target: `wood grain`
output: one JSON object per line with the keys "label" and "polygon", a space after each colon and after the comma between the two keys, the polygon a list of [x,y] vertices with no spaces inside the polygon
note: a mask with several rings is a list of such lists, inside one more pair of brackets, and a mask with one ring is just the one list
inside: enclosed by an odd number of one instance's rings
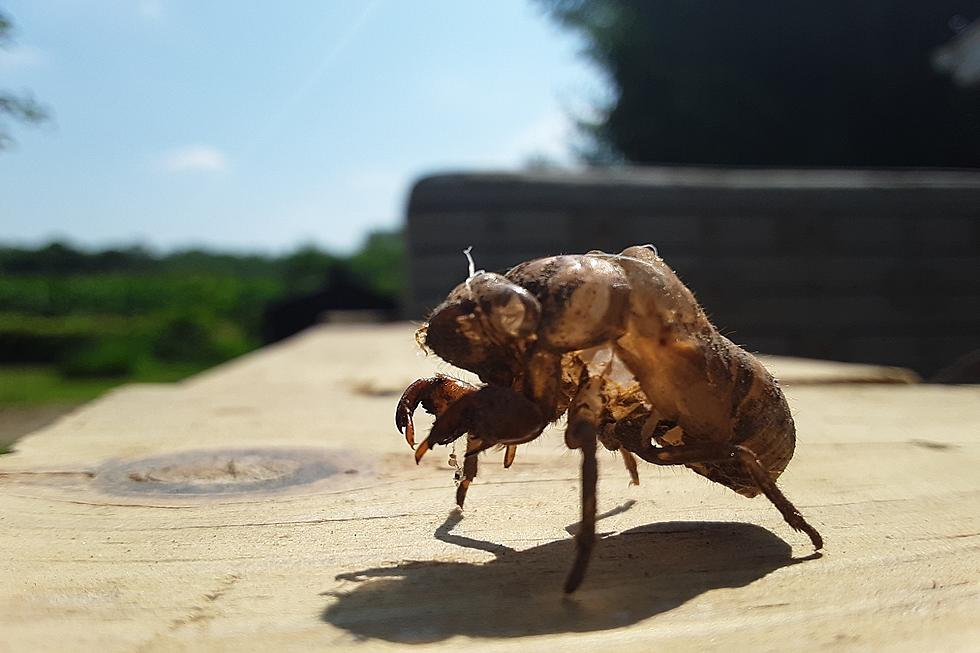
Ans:
{"label": "wood grain", "polygon": [[790,530],[765,499],[748,500],[685,470],[640,466],[641,486],[631,488],[620,460],[612,454],[600,456],[600,541],[583,587],[570,599],[559,592],[573,553],[570,535],[578,515],[578,457],[565,449],[555,428],[519,451],[513,468],[502,469],[502,451],[485,455],[464,516],[451,511],[454,490],[447,450],[437,449],[418,468],[391,418],[397,394],[412,378],[449,368],[417,352],[409,325],[320,328],[174,386],[128,386],[17,442],[14,453],[0,458],[0,650],[291,650],[333,647],[354,650],[432,650],[476,646],[482,651],[606,649],[620,651],[977,650],[980,606],[980,388],[896,384],[894,370],[882,370],[882,383],[872,383],[874,369],[819,362],[766,360],[785,385],[800,432],[797,453],[779,484],[827,539],[823,557],[813,558],[806,538]]}

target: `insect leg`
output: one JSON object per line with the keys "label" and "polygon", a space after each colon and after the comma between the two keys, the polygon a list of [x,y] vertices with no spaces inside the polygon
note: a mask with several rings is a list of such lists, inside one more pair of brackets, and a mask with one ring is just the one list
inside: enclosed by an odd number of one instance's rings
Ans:
{"label": "insect leg", "polygon": [[620,447],[619,451],[629,474],[631,481],[631,485],[639,485],[640,483],[636,460],[633,454],[625,448]]}
{"label": "insect leg", "polygon": [[736,457],[749,472],[761,490],[780,512],[788,524],[795,530],[807,533],[816,551],[824,547],[822,537],[817,530],[808,523],[799,511],[779,489],[773,480],[765,470],[754,453],[749,449],[739,445],[733,447],[736,451]]}
{"label": "insect leg", "polygon": [[504,462],[504,468],[508,468],[512,465],[515,458],[517,449],[517,445],[507,445],[505,449]]}
{"label": "insect leg", "polygon": [[682,465],[700,463],[712,463],[729,461],[742,465],[750,474],[758,487],[780,512],[787,523],[795,530],[806,533],[817,551],[823,547],[823,540],[817,530],[808,523],[799,511],[779,489],[752,451],[744,446],[719,443],[699,443],[697,444],[656,447],[642,447],[633,452],[643,459],[656,465]]}
{"label": "insect leg", "polygon": [[564,592],[569,593],[574,592],[583,580],[591,556],[595,541],[597,473],[596,448],[595,434],[593,429],[591,440],[583,436],[581,448],[583,453],[581,498],[582,504],[582,515],[579,529],[575,536],[576,550],[576,557],[564,586]]}
{"label": "insect leg", "polygon": [[[468,488],[477,475],[478,467],[478,455],[466,455],[463,464],[463,477],[460,481],[456,491],[456,502],[459,508],[463,508]],[[467,454],[471,452],[479,452],[482,442],[475,438],[469,438],[467,442]]]}
{"label": "insect leg", "polygon": [[597,477],[598,473],[596,456],[598,423],[602,414],[601,398],[598,391],[601,384],[601,379],[592,379],[581,389],[569,411],[569,420],[565,436],[566,444],[571,448],[582,449],[581,523],[575,536],[576,550],[576,557],[564,586],[564,592],[569,593],[574,592],[583,580],[595,543]]}

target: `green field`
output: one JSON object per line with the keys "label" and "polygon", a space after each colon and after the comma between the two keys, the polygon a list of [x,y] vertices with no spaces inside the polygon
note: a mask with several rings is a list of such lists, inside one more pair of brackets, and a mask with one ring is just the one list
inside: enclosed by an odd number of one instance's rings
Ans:
{"label": "green field", "polygon": [[80,403],[93,399],[112,387],[120,383],[121,379],[66,379],[52,367],[34,366],[0,366],[0,405],[26,406],[51,403]]}

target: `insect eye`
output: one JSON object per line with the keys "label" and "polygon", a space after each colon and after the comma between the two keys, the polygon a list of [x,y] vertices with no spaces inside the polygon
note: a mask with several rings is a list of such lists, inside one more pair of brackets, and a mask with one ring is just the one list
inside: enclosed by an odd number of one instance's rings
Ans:
{"label": "insect eye", "polygon": [[479,298],[479,304],[483,319],[489,328],[503,335],[514,338],[526,337],[537,329],[540,316],[540,307],[538,302],[528,291],[499,275],[484,274],[478,277],[473,285],[474,296]]}
{"label": "insect eye", "polygon": [[528,335],[536,329],[539,316],[537,303],[533,298],[524,296],[520,292],[509,293],[504,302],[493,305],[490,311],[490,317],[491,321],[497,329],[513,337],[519,337]]}

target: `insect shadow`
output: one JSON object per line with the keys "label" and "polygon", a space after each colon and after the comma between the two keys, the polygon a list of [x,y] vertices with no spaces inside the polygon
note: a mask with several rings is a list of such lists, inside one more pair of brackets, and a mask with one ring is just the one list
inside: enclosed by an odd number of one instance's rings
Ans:
{"label": "insect shadow", "polygon": [[792,558],[791,547],[766,529],[751,524],[718,522],[671,522],[651,524],[601,538],[591,563],[588,579],[573,596],[565,596],[560,589],[574,545],[569,538],[518,551],[504,546],[450,533],[461,517],[454,514],[435,532],[438,540],[494,553],[496,557],[487,563],[417,561],[341,574],[336,579],[358,583],[352,590],[323,593],[334,598],[321,615],[322,620],[362,638],[375,638],[402,643],[428,643],[459,635],[487,638],[517,637],[566,632],[588,632],[626,626],[675,608],[710,589],[742,587],[779,568],[814,558]]}

